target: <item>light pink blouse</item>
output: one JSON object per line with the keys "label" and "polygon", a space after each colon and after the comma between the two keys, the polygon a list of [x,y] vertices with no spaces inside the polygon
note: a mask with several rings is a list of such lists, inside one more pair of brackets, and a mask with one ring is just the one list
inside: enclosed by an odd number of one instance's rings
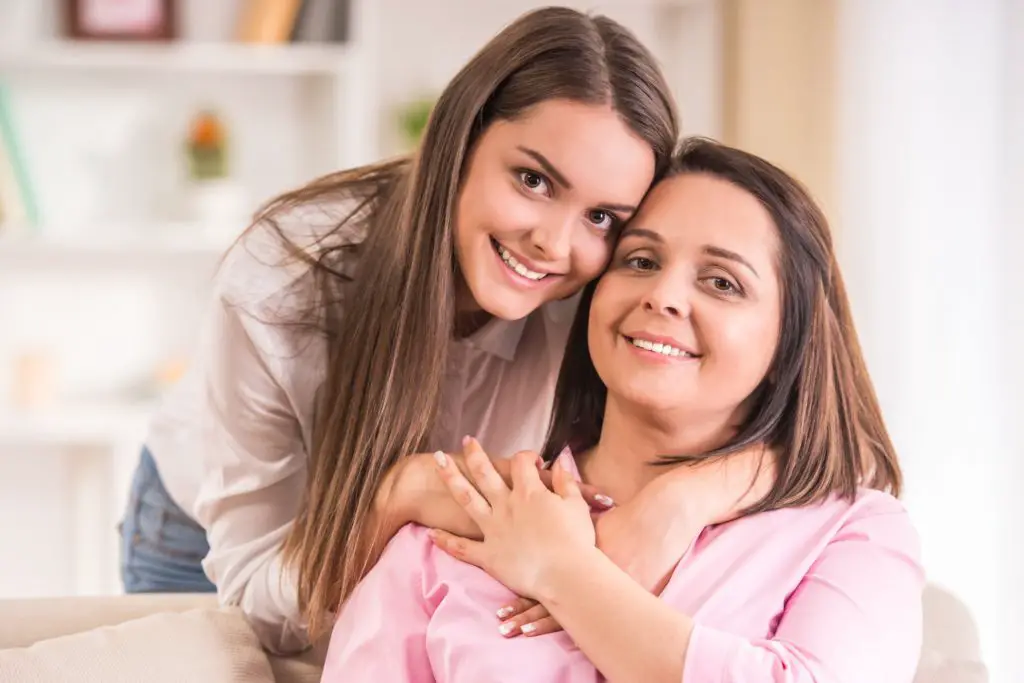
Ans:
{"label": "light pink blouse", "polygon": [[[695,621],[682,679],[684,683],[911,683],[921,648],[923,575],[917,534],[902,504],[887,494],[864,489],[853,504],[835,498],[816,506],[763,513],[704,530],[679,563],[660,598]],[[508,639],[499,634],[495,611],[515,596],[476,567],[455,560],[433,546],[422,527],[407,526],[392,540],[383,557],[345,604],[333,631],[322,682],[371,681],[378,683],[578,683],[604,680],[566,633]]]}

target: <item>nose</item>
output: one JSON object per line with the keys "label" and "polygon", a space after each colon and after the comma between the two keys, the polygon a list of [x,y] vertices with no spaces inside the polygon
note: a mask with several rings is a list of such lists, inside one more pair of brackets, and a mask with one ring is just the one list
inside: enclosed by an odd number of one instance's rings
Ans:
{"label": "nose", "polygon": [[651,286],[644,294],[641,300],[641,306],[645,312],[676,318],[684,318],[689,315],[690,309],[688,289],[685,284],[677,280],[673,283],[673,278],[662,276],[650,279]]}
{"label": "nose", "polygon": [[549,216],[540,224],[535,227],[530,233],[529,242],[534,258],[541,259],[550,262],[561,262],[570,259],[573,229],[576,223],[575,215],[567,213],[563,216]]}

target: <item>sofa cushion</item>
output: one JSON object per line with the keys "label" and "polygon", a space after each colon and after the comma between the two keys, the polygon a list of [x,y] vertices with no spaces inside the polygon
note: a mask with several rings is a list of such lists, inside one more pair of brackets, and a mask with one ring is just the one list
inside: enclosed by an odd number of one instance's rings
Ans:
{"label": "sofa cushion", "polygon": [[256,637],[239,610],[232,608],[220,608],[161,613],[79,633],[39,641],[28,647],[0,650],[0,681],[17,681],[21,683],[62,683],[69,681],[115,683],[179,683],[205,681],[220,683],[273,683],[274,677],[269,663]]}

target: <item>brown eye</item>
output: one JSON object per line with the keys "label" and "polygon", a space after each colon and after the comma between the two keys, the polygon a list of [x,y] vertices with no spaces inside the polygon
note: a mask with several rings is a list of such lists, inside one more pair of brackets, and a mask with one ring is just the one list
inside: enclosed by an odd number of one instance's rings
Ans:
{"label": "brown eye", "polygon": [[520,182],[524,189],[530,192],[542,194],[546,193],[548,185],[545,177],[538,173],[527,170],[520,170],[518,174]]}
{"label": "brown eye", "polygon": [[627,264],[631,269],[639,271],[649,271],[657,269],[657,264],[650,258],[640,256],[636,256],[627,260]]}
{"label": "brown eye", "polygon": [[714,277],[711,281],[714,288],[718,291],[725,293],[730,293],[735,289],[730,281],[720,277]]}
{"label": "brown eye", "polygon": [[602,230],[608,230],[616,223],[616,218],[610,212],[603,210],[592,210],[588,212],[588,220],[597,227]]}

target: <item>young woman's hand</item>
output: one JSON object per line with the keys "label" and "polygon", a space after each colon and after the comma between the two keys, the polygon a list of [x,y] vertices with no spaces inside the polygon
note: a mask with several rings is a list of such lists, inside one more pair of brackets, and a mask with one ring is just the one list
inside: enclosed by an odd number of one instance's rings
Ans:
{"label": "young woman's hand", "polygon": [[[481,531],[470,515],[454,500],[445,482],[439,474],[433,454],[419,453],[411,456],[392,470],[378,498],[377,506],[382,518],[386,520],[386,537],[390,538],[403,524],[412,522],[431,528],[436,528],[473,540],[482,540]],[[581,484],[579,488],[583,497],[594,511],[603,511],[614,507],[613,501],[592,486]],[[489,458],[493,468],[507,485],[512,484],[512,458]],[[446,454],[468,481],[473,482],[464,453]],[[552,491],[553,477],[550,470],[538,469],[538,476],[545,487]],[[536,467],[541,468],[541,460],[534,455]],[[464,441],[464,445],[476,442],[468,437]]]}
{"label": "young woman's hand", "polygon": [[552,470],[552,492],[542,483],[535,453],[522,452],[513,457],[511,465],[512,487],[508,485],[476,441],[471,439],[465,448],[466,464],[473,480],[473,485],[446,454],[437,453],[437,469],[453,497],[482,531],[483,541],[475,541],[435,529],[430,534],[438,546],[456,558],[479,567],[520,596],[535,597],[543,590],[544,582],[551,569],[594,549],[595,533],[590,508],[571,473],[570,454],[564,452]]}

